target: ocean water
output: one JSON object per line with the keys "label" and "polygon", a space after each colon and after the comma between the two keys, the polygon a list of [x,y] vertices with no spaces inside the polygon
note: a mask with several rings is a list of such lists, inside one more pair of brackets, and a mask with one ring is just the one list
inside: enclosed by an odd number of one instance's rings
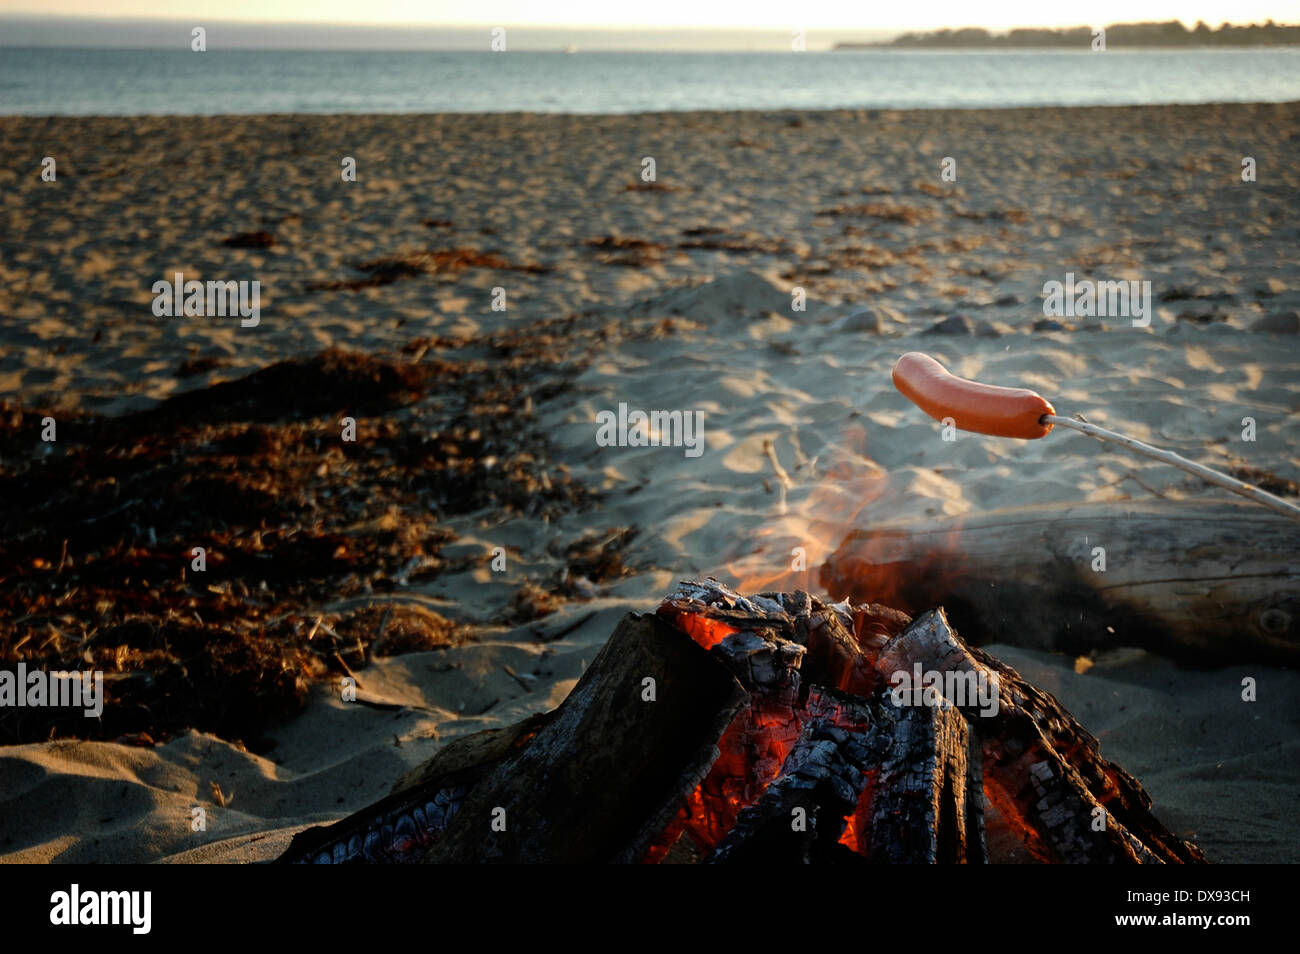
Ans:
{"label": "ocean water", "polygon": [[1146,104],[1300,100],[1300,49],[1136,51],[927,52],[875,51],[786,53],[560,52],[383,52],[228,50],[145,50],[0,47],[0,115],[89,115],[264,113],[474,112],[516,111],[586,113],[699,110],[858,108],[948,108]]}

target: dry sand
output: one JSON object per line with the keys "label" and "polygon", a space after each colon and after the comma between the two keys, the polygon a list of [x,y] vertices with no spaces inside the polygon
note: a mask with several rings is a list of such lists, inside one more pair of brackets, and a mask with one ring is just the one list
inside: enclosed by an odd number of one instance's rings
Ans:
{"label": "dry sand", "polygon": [[[606,497],[599,507],[551,521],[482,512],[450,521],[466,554],[516,548],[505,575],[480,564],[410,589],[476,633],[466,647],[385,659],[360,672],[363,705],[344,704],[323,684],[302,715],[269,733],[276,744],[262,755],[198,732],[149,748],[66,740],[0,749],[0,858],[8,860],[252,860],[272,856],[293,830],[359,809],[449,739],[556,705],[625,611],[651,607],[675,579],[710,573],[746,584],[812,585],[818,563],[854,524],[1054,502],[1218,496],[1181,473],[1070,434],[1024,444],[964,434],[953,444],[889,386],[888,368],[902,351],[928,350],[962,375],[1039,389],[1059,408],[1220,467],[1243,463],[1293,478],[1300,470],[1300,245],[1295,224],[1300,198],[1300,104],[1115,109],[666,115],[597,118],[513,116],[0,119],[0,397],[36,408],[118,414],[327,345],[391,350],[420,335],[459,339],[567,315],[602,339],[572,387],[535,409],[560,461]],[[1282,810],[1297,786],[1300,675],[1249,665],[1194,672],[1136,651],[1105,655],[1080,675],[1071,660],[998,645],[991,650],[1063,702],[1152,793],[1159,817],[1216,861],[1300,861],[1295,820]],[[511,629],[490,622],[525,580],[554,580],[556,544],[588,531],[636,524],[632,575],[533,623]],[[150,285],[180,270],[188,277],[262,281],[262,323],[248,330],[231,318],[154,318]],[[1042,321],[1042,284],[1069,273],[1098,280],[1150,280],[1154,314],[1147,329],[1119,317]],[[704,412],[706,448],[597,446],[595,415],[618,406]],[[392,282],[363,288],[364,265],[395,258],[409,267]],[[254,231],[273,236],[271,248],[226,247],[223,240]],[[486,267],[447,264],[467,250],[499,256]],[[793,546],[807,550],[809,577],[787,573]],[[28,434],[0,455],[40,453],[39,436]],[[58,157],[58,183],[39,181],[39,158]],[[1259,702],[1240,702],[1242,677],[1259,679]],[[340,157],[357,158],[358,182],[340,181]],[[643,156],[656,157],[656,187],[640,182]],[[781,494],[765,442],[793,482]],[[1257,160],[1258,182],[1241,182],[1241,157]],[[957,158],[957,182],[939,179],[943,156]],[[190,830],[194,805],[206,808],[207,831]],[[495,286],[507,289],[508,311],[490,309]],[[807,290],[807,311],[791,310],[794,285]],[[1241,441],[1243,417],[1256,419],[1257,441]],[[182,376],[182,362],[205,359],[208,369]]]}

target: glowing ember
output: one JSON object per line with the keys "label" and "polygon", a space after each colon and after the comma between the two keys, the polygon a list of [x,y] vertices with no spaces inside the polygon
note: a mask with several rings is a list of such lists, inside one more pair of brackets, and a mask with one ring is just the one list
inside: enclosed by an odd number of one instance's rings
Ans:
{"label": "glowing ember", "polygon": [[[873,658],[864,654],[854,634],[869,617],[876,625],[871,636],[889,620],[900,630],[907,617],[871,616],[867,607],[855,616],[848,606],[826,607],[804,593],[763,595],[749,600],[710,580],[703,584],[684,584],[662,603],[657,613],[690,636],[701,646],[717,653],[750,692],[750,702],[737,715],[718,741],[718,755],[708,775],[688,796],[676,817],[646,853],[646,861],[659,862],[682,837],[689,838],[693,851],[702,855],[715,851],[735,825],[742,811],[754,805],[779,775],[810,720],[819,720],[863,731],[868,727],[846,716],[843,709],[818,690],[805,687],[805,675],[831,689],[870,692],[878,685]],[[856,835],[840,842],[857,852]]]}
{"label": "glowing ember", "polygon": [[704,649],[711,649],[723,641],[726,637],[740,631],[722,622],[689,612],[681,611],[669,606],[660,609],[660,615],[687,634]]}

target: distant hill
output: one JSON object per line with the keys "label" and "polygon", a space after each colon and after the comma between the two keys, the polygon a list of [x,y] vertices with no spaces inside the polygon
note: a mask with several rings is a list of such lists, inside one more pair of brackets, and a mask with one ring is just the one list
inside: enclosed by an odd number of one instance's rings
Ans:
{"label": "distant hill", "polygon": [[[1215,30],[1200,21],[1190,30],[1177,20],[1165,22],[1125,23],[1105,26],[1106,49],[1125,47],[1240,47],[1282,45],[1300,45],[1300,25],[1279,25],[1270,20],[1262,25],[1236,26],[1225,23]],[[1059,29],[1020,28],[1004,33],[994,33],[981,28],[946,29],[930,32],[906,33],[887,43],[837,43],[834,50],[875,49],[969,49],[984,48],[1001,49],[1056,48],[1090,49],[1092,41],[1092,27],[1080,27]]]}

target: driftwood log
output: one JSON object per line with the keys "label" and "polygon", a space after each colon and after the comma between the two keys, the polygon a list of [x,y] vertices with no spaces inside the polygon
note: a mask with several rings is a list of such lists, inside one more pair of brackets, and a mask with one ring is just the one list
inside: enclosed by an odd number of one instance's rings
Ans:
{"label": "driftwood log", "polygon": [[913,614],[942,604],[967,641],[978,646],[996,641],[1075,654],[1122,646],[1137,646],[1184,661],[1210,664],[1246,660],[1300,666],[1300,536],[1294,522],[1254,505],[1224,504],[1092,504],[1026,508],[852,531],[821,568],[819,582],[833,596],[882,602]]}
{"label": "driftwood log", "polygon": [[[1050,696],[1025,683],[1013,670],[959,640],[941,609],[913,619],[881,605],[825,604],[803,592],[744,597],[712,581],[682,583],[653,614],[627,616],[558,710],[456,741],[402,779],[388,797],[330,826],[300,833],[280,861],[305,863],[425,862],[980,862],[988,860],[984,823],[986,804],[994,807],[1035,859],[1048,862],[1200,862],[1200,852],[1159,824],[1138,781],[1100,756],[1098,742]],[[899,690],[903,673],[916,675],[915,693]]]}

